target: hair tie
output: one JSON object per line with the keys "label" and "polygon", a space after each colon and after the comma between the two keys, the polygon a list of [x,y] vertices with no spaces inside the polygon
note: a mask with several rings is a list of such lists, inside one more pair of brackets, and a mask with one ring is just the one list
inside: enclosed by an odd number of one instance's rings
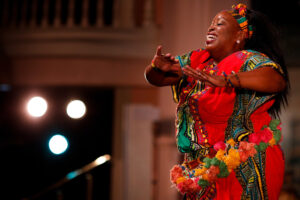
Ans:
{"label": "hair tie", "polygon": [[240,4],[232,6],[232,11],[229,11],[229,12],[237,21],[242,31],[246,33],[246,38],[251,38],[253,31],[252,26],[248,24],[248,21],[246,17],[247,10],[247,6],[245,4],[241,4],[240,2]]}

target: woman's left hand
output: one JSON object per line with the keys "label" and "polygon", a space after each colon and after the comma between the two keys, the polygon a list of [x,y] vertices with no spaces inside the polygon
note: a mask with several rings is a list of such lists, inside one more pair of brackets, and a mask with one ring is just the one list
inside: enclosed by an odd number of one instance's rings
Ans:
{"label": "woman's left hand", "polygon": [[192,68],[189,66],[185,66],[183,69],[183,73],[188,76],[192,77],[193,79],[198,80],[204,82],[208,85],[212,87],[225,87],[226,85],[226,83],[224,77],[222,76],[211,75],[201,70],[196,70]]}

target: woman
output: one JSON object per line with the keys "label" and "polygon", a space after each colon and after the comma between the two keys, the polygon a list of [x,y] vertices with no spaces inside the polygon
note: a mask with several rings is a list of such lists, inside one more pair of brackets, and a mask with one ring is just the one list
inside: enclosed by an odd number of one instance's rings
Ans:
{"label": "woman", "polygon": [[288,74],[278,44],[274,29],[265,16],[257,12],[247,9],[245,5],[239,4],[230,11],[222,11],[215,16],[208,30],[205,49],[196,50],[182,56],[174,57],[170,54],[163,55],[161,46],[159,46],[151,64],[145,68],[145,76],[149,83],[158,86],[171,85],[175,101],[178,102],[176,126],[177,130],[176,140],[179,151],[185,154],[184,164],[174,166],[171,172],[171,180],[186,199],[257,199],[278,199],[283,181],[284,171],[284,160],[282,151],[279,145],[281,138],[279,121],[275,119],[280,111],[280,107],[287,104],[287,97],[289,86]]}

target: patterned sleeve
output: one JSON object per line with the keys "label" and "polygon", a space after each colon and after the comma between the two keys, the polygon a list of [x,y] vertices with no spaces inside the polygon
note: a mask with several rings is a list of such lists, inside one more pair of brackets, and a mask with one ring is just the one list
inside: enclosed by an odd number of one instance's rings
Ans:
{"label": "patterned sleeve", "polygon": [[254,54],[247,59],[244,64],[242,68],[242,71],[249,71],[260,68],[265,67],[270,67],[274,69],[282,75],[284,75],[284,73],[280,65],[271,60],[270,58],[263,54],[258,52],[254,52]]}
{"label": "patterned sleeve", "polygon": [[[235,105],[234,111],[230,120],[229,121],[227,129],[227,134],[234,138],[236,141],[240,141],[244,139],[249,133],[253,132],[253,127],[250,118],[251,114],[259,107],[263,104],[268,101],[276,95],[275,93],[265,94],[267,93],[261,93],[254,91],[245,89],[240,91],[237,95],[237,101]],[[240,70],[244,72],[265,67],[271,67],[284,76],[284,73],[280,65],[276,63],[266,56],[265,55],[255,51],[251,51],[248,57],[242,66]]]}
{"label": "patterned sleeve", "polygon": [[[177,103],[179,102],[179,96],[182,88],[186,81],[186,76],[183,76],[177,84],[171,86],[173,97],[174,102]],[[191,55],[193,52],[193,51],[186,54],[180,56],[176,56],[176,60],[177,58],[181,67],[182,68],[187,65],[190,65],[191,61]]]}

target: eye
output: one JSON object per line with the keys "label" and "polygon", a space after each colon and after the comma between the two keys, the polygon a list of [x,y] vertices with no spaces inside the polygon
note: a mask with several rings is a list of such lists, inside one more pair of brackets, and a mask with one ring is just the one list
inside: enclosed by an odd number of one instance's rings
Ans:
{"label": "eye", "polygon": [[222,19],[218,21],[217,21],[216,25],[219,26],[224,25],[226,22]]}

